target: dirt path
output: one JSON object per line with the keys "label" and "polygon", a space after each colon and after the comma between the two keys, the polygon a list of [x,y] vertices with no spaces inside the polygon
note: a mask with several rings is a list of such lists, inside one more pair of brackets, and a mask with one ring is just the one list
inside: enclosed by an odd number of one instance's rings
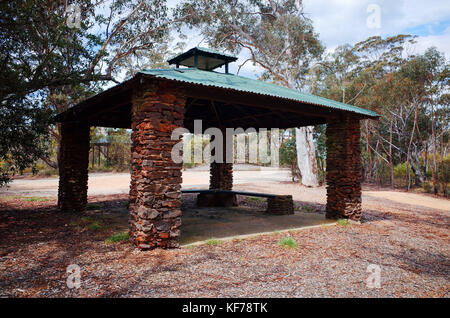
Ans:
{"label": "dirt path", "polygon": [[[24,196],[57,197],[58,183],[59,179],[55,177],[50,178],[32,179],[16,179],[10,184],[8,188],[0,188],[0,196]],[[125,194],[129,193],[130,173],[90,173],[88,181],[88,195],[98,195]],[[247,169],[234,171],[234,184],[279,181],[290,181],[289,171],[285,169],[278,169],[261,167],[257,170],[253,167],[248,167],[244,166],[239,169]],[[200,188],[209,186],[209,171],[203,166],[183,171],[183,179],[182,188]]]}
{"label": "dirt path", "polygon": [[420,206],[435,209],[439,209],[444,210],[450,212],[450,200],[438,198],[433,197],[419,194],[402,192],[396,191],[364,191],[365,195],[370,197],[377,198],[384,200],[388,200],[403,204]]}
{"label": "dirt path", "polygon": [[[425,208],[438,209],[450,212],[450,200],[443,198],[439,198],[421,194],[409,193],[398,191],[380,190],[376,191],[370,190],[365,190],[363,187],[362,196],[363,206],[369,208],[373,206],[378,206],[384,202],[389,206],[398,203],[404,206],[421,207]],[[258,192],[280,194],[293,194],[294,200],[307,203],[326,204],[326,189],[324,186],[316,188],[303,187],[291,182],[283,182],[271,181],[273,182],[255,183],[242,183],[234,186],[234,189]]]}
{"label": "dirt path", "polygon": [[[255,168],[251,166],[240,166],[234,173],[234,189],[257,192],[281,194],[292,194],[295,200],[312,202],[318,204],[326,204],[326,187],[313,188],[301,187],[290,181],[289,171],[285,169],[263,168]],[[381,190],[379,191],[363,190],[363,203],[380,200],[387,200],[399,203],[450,211],[450,200],[425,196],[420,194]],[[13,196],[57,197],[58,178],[43,178],[41,179],[19,179],[14,181],[9,188],[0,189],[0,197]],[[130,175],[126,173],[93,173],[89,175],[88,196],[120,194],[129,194]],[[209,184],[209,170],[205,166],[183,171],[182,189],[201,188],[207,188]]]}

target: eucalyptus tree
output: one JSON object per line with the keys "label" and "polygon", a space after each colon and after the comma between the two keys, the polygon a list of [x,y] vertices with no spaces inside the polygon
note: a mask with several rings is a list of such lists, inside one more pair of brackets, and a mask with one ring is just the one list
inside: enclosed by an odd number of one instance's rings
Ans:
{"label": "eucalyptus tree", "polygon": [[[405,184],[409,189],[411,182],[409,170],[413,171],[415,184],[420,186],[424,179],[425,170],[421,158],[425,158],[425,166],[427,166],[428,154],[438,148],[437,136],[447,136],[445,121],[445,97],[448,92],[448,65],[443,54],[430,47],[423,55],[408,55],[405,49],[415,44],[414,37],[409,35],[398,35],[392,37],[382,38],[378,36],[371,37],[353,46],[345,45],[338,48],[323,61],[318,69],[317,90],[323,96],[374,110],[382,115],[378,122],[367,121],[363,124],[362,139],[365,150],[363,154],[366,176],[372,180],[381,172],[380,166],[383,161],[389,166],[391,185],[394,188],[394,166],[406,162]],[[437,175],[437,164],[433,163],[433,175]],[[437,158],[436,153],[433,158]]]}
{"label": "eucalyptus tree", "polygon": [[[376,141],[387,155],[392,168],[393,163],[406,163],[405,180],[406,188],[409,189],[412,183],[410,171],[414,172],[414,185],[421,186],[424,180],[429,152],[432,148],[437,149],[437,141],[432,139],[433,130],[439,129],[439,133],[446,134],[446,127],[435,120],[434,108],[441,109],[445,106],[441,102],[443,94],[445,94],[445,81],[448,89],[448,66],[443,55],[434,48],[429,48],[423,54],[407,56],[398,67],[377,80],[377,85],[373,85],[367,97],[371,97],[373,106],[376,102],[383,116],[378,124],[371,128]],[[437,165],[433,164],[433,176],[437,169]],[[433,157],[436,158],[436,152]]]}
{"label": "eucalyptus tree", "polygon": [[[401,36],[384,39],[380,37],[374,36],[352,46],[347,44],[338,47],[319,64],[318,72],[318,93],[328,98],[381,112],[391,94],[384,95],[385,99],[380,103],[381,95],[389,91],[383,90],[377,90],[380,80],[384,79],[386,74],[399,67],[402,61],[401,56],[403,49],[403,45],[408,36]],[[363,165],[366,171],[365,176],[372,179],[377,166],[377,161],[373,159],[373,154],[381,153],[379,142],[373,148],[372,141],[374,137],[372,133],[373,127],[376,123],[365,121],[362,128],[362,139],[365,150],[363,157]],[[391,166],[393,174],[393,164],[391,160]]]}
{"label": "eucalyptus tree", "polygon": [[[237,54],[246,49],[250,56],[240,65],[239,69],[248,62],[258,66],[262,71],[261,79],[279,84],[294,89],[305,89],[305,82],[313,63],[320,58],[324,50],[310,20],[303,15],[302,0],[269,0],[265,1],[249,0],[187,0],[177,7],[178,17],[189,17],[186,21],[189,27],[198,29],[203,37],[212,47],[225,49]],[[309,186],[318,186],[317,167],[313,137],[313,127],[296,128],[296,140],[298,163],[302,178],[302,183]]]}
{"label": "eucalyptus tree", "polygon": [[[128,64],[137,62],[137,56],[142,52],[158,52],[167,40],[173,20],[168,11],[165,0],[76,0],[72,1],[60,0],[22,0],[18,1],[1,1],[0,6],[0,78],[2,82],[0,89],[0,160],[7,162],[7,166],[22,169],[41,157],[53,166],[57,166],[45,155],[47,138],[50,133],[58,140],[58,128],[50,125],[50,115],[64,110],[75,103],[100,90],[109,83],[118,82],[124,74],[122,60],[127,59]],[[2,165],[3,174],[8,170]],[[44,128],[50,126],[50,131]]]}

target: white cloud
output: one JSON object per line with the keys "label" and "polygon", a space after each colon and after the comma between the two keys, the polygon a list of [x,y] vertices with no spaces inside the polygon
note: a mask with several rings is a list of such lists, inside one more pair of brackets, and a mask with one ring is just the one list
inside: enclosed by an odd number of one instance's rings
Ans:
{"label": "white cloud", "polygon": [[419,54],[424,52],[428,48],[432,46],[437,47],[438,51],[445,53],[447,60],[450,60],[450,27],[448,27],[443,34],[437,35],[432,35],[420,37],[417,39],[417,43],[414,48],[415,49],[415,53]]}
{"label": "white cloud", "polygon": [[[304,0],[304,10],[308,17],[312,19],[316,30],[320,35],[321,39],[327,47],[335,47],[342,44],[348,43],[353,44],[375,35],[394,35],[407,32],[410,29],[420,26],[427,25],[428,32],[432,33],[438,21],[450,20],[450,7],[446,1],[438,0],[400,0],[396,1],[380,0]],[[377,4],[381,10],[381,15],[380,28],[376,29],[367,27],[367,19],[371,13],[366,11],[370,4]],[[443,37],[438,36],[428,39],[431,41],[437,41]]]}

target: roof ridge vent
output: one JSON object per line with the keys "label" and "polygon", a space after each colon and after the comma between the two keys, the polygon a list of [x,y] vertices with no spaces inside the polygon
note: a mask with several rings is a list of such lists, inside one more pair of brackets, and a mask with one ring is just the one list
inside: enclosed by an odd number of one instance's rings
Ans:
{"label": "roof ridge vent", "polygon": [[189,67],[192,67],[203,70],[210,71],[225,65],[225,73],[228,73],[228,64],[237,60],[237,57],[229,54],[219,52],[212,49],[200,47],[195,47],[181,54],[176,56],[168,61],[169,65],[175,64],[178,69],[181,65]]}

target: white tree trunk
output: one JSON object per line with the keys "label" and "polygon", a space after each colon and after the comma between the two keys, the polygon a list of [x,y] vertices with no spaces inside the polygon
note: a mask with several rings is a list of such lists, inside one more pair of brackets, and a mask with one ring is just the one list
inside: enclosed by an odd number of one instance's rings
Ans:
{"label": "white tree trunk", "polygon": [[302,184],[306,186],[312,187],[316,187],[319,185],[318,181],[317,172],[317,168],[315,152],[315,147],[313,139],[313,126],[309,126],[305,127],[295,128],[296,134],[296,146],[298,162],[298,166],[302,177]]}

